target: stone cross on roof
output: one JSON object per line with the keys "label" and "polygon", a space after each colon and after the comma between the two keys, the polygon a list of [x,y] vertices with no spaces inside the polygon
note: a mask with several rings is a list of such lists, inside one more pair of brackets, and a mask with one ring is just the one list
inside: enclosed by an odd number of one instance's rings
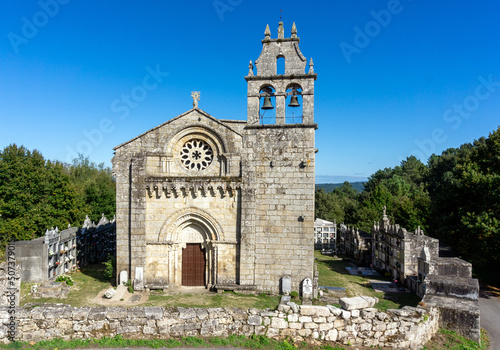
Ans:
{"label": "stone cross on roof", "polygon": [[200,92],[198,91],[193,91],[191,92],[191,96],[193,99],[193,108],[198,108],[198,102],[200,99]]}

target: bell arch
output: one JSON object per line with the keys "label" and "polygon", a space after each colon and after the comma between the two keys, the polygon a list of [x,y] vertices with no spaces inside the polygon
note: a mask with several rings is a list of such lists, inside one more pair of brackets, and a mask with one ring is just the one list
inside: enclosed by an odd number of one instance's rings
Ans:
{"label": "bell arch", "polygon": [[275,106],[277,106],[276,89],[272,85],[268,84],[263,84],[260,89],[259,96],[259,114],[260,124],[264,125],[267,124],[276,124],[277,118],[277,114]]}

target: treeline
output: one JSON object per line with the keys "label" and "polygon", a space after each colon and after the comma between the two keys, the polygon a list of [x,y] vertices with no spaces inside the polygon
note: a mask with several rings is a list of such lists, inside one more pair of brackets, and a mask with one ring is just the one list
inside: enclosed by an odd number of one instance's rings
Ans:
{"label": "treeline", "polygon": [[[316,189],[322,189],[326,192],[330,192],[339,187],[343,185],[340,183],[327,183],[325,184],[316,184]],[[363,191],[365,182],[350,182],[351,186],[359,192]]]}
{"label": "treeline", "polygon": [[412,155],[395,168],[388,168],[378,171],[370,177],[363,191],[359,194],[348,182],[330,192],[316,190],[316,217],[349,224],[370,233],[374,221],[380,221],[382,209],[386,205],[388,215],[392,221],[412,231],[418,226],[422,227],[426,234],[437,238],[453,247],[457,255],[473,263],[475,271],[484,277],[497,277],[496,283],[500,282],[497,272],[493,273],[500,262],[500,128],[486,137],[463,145],[459,148],[451,148],[438,155],[432,155],[425,165]]}
{"label": "treeline", "polygon": [[[0,151],[0,242],[2,247],[11,240],[29,240],[43,235],[48,228],[58,226],[60,230],[67,228],[69,223],[73,226],[78,226],[82,224],[86,215],[97,223],[103,213],[111,219],[115,213],[115,183],[110,169],[102,164],[97,165],[82,156],[74,160],[72,164],[66,164],[46,160],[38,150],[31,151],[22,146],[13,144]],[[3,247],[0,251],[0,257],[4,251]]]}

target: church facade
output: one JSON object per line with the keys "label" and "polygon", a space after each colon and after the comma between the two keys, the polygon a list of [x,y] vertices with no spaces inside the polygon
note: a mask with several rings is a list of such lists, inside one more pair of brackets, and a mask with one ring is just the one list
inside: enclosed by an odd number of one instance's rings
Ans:
{"label": "church facade", "polygon": [[116,147],[112,166],[116,177],[117,272],[126,271],[129,277],[137,283],[137,288],[160,289],[183,286],[203,286],[207,288],[280,292],[280,281],[287,275],[291,280],[291,289],[299,291],[303,279],[313,278],[315,159],[314,84],[316,77],[311,59],[309,65],[299,49],[299,40],[294,23],[290,38],[285,38],[283,25],[280,21],[277,38],[273,39],[267,26],[260,56],[254,63],[250,62],[247,84],[247,121],[220,120],[198,108],[199,93],[194,92],[192,109]]}

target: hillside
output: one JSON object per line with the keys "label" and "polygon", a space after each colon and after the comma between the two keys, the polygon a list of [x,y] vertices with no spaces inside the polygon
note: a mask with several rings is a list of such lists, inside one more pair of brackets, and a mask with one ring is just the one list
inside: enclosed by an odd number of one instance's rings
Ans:
{"label": "hillside", "polygon": [[[330,192],[334,189],[341,186],[343,184],[341,183],[330,183],[328,184],[316,184],[316,189],[320,189],[321,188],[326,192]],[[358,193],[363,191],[365,182],[351,182],[352,187],[356,189]]]}

